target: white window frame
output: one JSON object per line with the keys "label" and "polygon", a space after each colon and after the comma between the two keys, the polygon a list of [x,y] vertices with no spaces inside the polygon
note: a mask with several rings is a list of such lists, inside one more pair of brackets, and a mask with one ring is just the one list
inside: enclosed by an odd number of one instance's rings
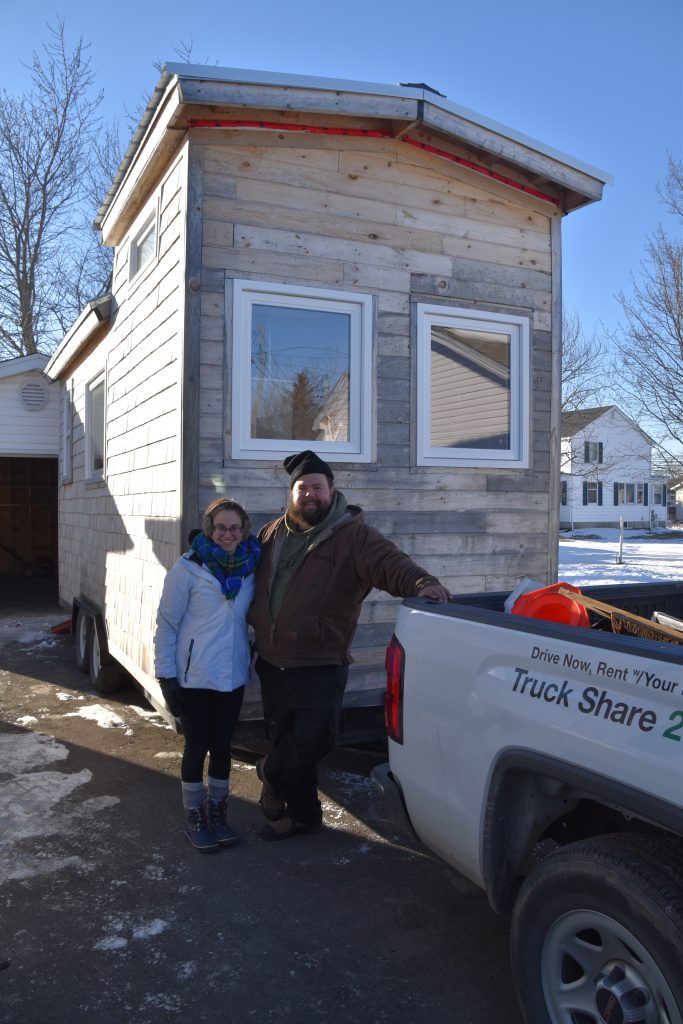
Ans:
{"label": "white window frame", "polygon": [[[587,481],[586,492],[586,505],[599,505],[599,481]],[[592,493],[594,496],[590,497]]]}
{"label": "white window frame", "polygon": [[62,393],[62,403],[61,444],[62,464],[61,479],[62,483],[70,483],[73,478],[72,461],[73,441],[73,380],[68,380],[64,386]]}
{"label": "white window frame", "polygon": [[[417,374],[416,459],[418,465],[497,468],[529,468],[530,429],[530,325],[528,317],[496,313],[480,310],[431,304],[417,303]],[[449,454],[449,449],[430,446],[431,397],[431,326],[456,327],[467,330],[485,330],[508,335],[510,339],[510,449],[505,453],[483,449],[452,449],[453,454]]]}
{"label": "white window frame", "polygon": [[[138,275],[156,261],[159,250],[159,230],[158,203],[155,201],[153,209],[145,219],[142,225],[131,240],[129,248],[129,281],[133,281]],[[153,253],[143,262],[140,261],[140,253],[143,244],[152,229],[155,233]]]}
{"label": "white window frame", "polygon": [[[317,453],[336,462],[371,463],[373,442],[372,419],[373,393],[373,298],[368,294],[237,279],[226,283],[226,290],[232,289],[233,315],[232,358],[232,459],[280,460],[284,455],[314,447]],[[321,441],[285,439],[260,439],[251,437],[251,341],[252,307],[257,304],[277,305],[290,308],[346,313],[351,319],[349,382],[349,441]]]}
{"label": "white window frame", "polygon": [[600,442],[594,441],[586,441],[588,458],[585,460],[590,463],[600,463]]}
{"label": "white window frame", "polygon": [[[85,390],[85,480],[90,481],[102,481],[105,477],[106,453],[106,374],[104,369],[86,383]],[[94,454],[92,440],[93,415],[92,410],[92,393],[99,385],[103,386],[104,399],[103,404],[102,451],[103,467],[98,470],[93,467]]]}

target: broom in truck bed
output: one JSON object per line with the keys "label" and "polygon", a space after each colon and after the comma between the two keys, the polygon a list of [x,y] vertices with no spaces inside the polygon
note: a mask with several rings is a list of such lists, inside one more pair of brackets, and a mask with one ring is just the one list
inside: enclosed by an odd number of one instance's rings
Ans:
{"label": "broom in truck bed", "polygon": [[656,623],[630,612],[625,611],[614,606],[561,587],[558,593],[604,618],[609,619],[614,633],[625,633],[637,636],[645,639],[679,644],[683,643],[683,632],[659,622]]}

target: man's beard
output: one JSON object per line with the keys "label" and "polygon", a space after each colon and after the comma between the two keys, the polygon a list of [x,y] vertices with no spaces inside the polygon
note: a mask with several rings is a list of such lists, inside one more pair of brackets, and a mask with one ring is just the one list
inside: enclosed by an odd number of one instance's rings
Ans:
{"label": "man's beard", "polygon": [[308,529],[319,524],[327,515],[330,509],[332,501],[326,506],[316,500],[315,507],[303,508],[296,502],[291,499],[287,512],[288,516],[298,528]]}

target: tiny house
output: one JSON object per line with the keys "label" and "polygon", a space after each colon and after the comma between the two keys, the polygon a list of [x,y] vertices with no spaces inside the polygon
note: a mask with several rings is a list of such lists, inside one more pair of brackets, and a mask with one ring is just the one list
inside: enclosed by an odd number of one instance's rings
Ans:
{"label": "tiny house", "polygon": [[[371,522],[454,591],[511,589],[521,577],[556,578],[559,497],[561,224],[565,214],[602,198],[606,174],[453,103],[425,86],[393,86],[169,63],[166,67],[95,222],[115,255],[111,294],[86,308],[50,360],[48,371],[65,392],[59,514],[61,599],[73,609],[80,661],[95,664],[95,685],[114,685],[118,665],[131,672],[158,706],[160,698],[153,676],[153,624],[163,579],[210,498],[227,493],[245,504],[257,527],[280,512],[287,500],[286,454],[312,447],[333,466],[337,485]],[[354,646],[346,714],[377,713],[385,648],[391,634],[397,603],[375,592],[366,600]]]}

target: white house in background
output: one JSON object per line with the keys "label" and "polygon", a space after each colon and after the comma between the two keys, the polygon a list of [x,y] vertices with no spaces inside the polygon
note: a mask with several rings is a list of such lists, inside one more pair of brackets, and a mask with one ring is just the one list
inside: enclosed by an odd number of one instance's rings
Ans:
{"label": "white house in background", "polygon": [[0,361],[0,577],[39,571],[57,571],[57,460],[59,449],[60,408],[59,404],[60,386],[47,378],[43,371],[50,358],[46,355],[37,353]]}
{"label": "white house in background", "polygon": [[652,439],[615,405],[566,412],[562,416],[560,529],[595,526],[619,526],[621,518],[626,528],[665,526],[667,521],[667,493],[665,477],[652,474]]}

